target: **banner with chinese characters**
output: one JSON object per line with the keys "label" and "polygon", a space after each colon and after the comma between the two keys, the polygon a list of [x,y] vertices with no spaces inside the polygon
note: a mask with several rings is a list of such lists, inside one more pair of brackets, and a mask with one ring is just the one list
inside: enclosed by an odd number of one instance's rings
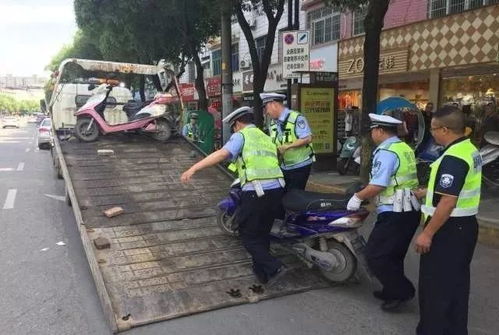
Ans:
{"label": "banner with chinese characters", "polygon": [[335,92],[333,88],[301,87],[300,94],[300,111],[306,118],[312,130],[313,138],[313,147],[316,153],[333,153],[334,147],[333,143],[334,139],[334,103]]}
{"label": "banner with chinese characters", "polygon": [[310,31],[284,31],[282,34],[282,43],[283,47],[282,58],[282,64],[283,68],[282,73],[284,79],[299,78],[299,74],[292,72],[301,71],[309,71],[310,67]]}

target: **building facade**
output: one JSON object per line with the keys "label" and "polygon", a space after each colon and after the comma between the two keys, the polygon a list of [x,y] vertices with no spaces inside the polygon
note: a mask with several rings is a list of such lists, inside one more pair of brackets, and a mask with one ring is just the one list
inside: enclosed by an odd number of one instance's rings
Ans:
{"label": "building facade", "polygon": [[[412,14],[407,17],[415,22],[383,30],[381,37],[379,92],[379,100],[391,96],[403,96],[422,107],[430,101],[437,105],[452,102],[473,107],[485,98],[495,98],[499,89],[499,64],[498,60],[499,38],[499,6],[496,0],[465,1],[449,0],[407,1],[393,1],[385,21],[389,25],[404,21],[396,21],[391,17],[402,16],[403,3],[414,10],[406,10]],[[354,105],[360,106],[364,62],[363,55],[364,36],[353,36],[355,25],[354,14],[351,14],[351,24],[345,24],[345,38],[339,42],[338,66],[340,82],[340,106],[344,108]],[[421,20],[425,7],[427,19]]]}

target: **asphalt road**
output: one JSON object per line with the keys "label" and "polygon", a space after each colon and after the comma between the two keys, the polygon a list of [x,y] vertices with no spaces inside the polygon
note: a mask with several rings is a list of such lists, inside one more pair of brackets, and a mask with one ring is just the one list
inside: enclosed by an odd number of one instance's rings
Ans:
{"label": "asphalt road", "polygon": [[[35,126],[28,125],[18,129],[0,129],[0,334],[100,334],[111,334],[104,318],[70,207],[63,202],[64,182],[55,178],[49,151],[36,150]],[[270,334],[277,335],[322,334],[326,335],[347,334],[358,335],[373,334],[413,334],[418,320],[417,302],[412,300],[403,313],[389,314],[380,311],[378,301],[372,298],[368,282],[353,284],[308,292],[257,303],[238,306],[145,326],[128,331],[127,335],[151,334],[188,335]],[[472,285],[470,303],[470,335],[499,335],[499,289],[497,283],[499,268],[499,249],[478,245],[472,265]],[[409,276],[416,281],[418,258],[411,250],[406,260]],[[372,225],[366,224],[363,229],[366,235]]]}

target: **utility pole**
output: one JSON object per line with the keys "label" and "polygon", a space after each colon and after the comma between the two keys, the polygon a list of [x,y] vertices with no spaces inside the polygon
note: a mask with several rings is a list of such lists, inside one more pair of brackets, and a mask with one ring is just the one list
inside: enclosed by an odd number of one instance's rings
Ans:
{"label": "utility pole", "polygon": [[[221,62],[222,92],[222,117],[224,118],[232,112],[233,81],[232,62],[232,54],[231,50],[232,46],[231,17],[232,2],[229,0],[224,0],[221,13],[221,34],[222,58]],[[230,136],[230,127],[224,123],[222,133],[223,144],[227,142]]]}
{"label": "utility pole", "polygon": [[[287,3],[287,7],[288,25],[287,29],[292,31],[293,27],[293,1],[295,0],[288,0]],[[292,109],[291,108],[291,93],[292,79],[287,79],[287,100],[288,108]]]}

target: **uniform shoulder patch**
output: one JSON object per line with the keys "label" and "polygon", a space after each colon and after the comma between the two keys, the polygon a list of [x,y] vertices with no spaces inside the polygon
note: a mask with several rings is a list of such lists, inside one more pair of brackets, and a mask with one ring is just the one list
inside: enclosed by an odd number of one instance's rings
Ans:
{"label": "uniform shoulder patch", "polygon": [[442,175],[439,182],[440,186],[441,186],[444,188],[450,188],[452,185],[454,180],[454,176],[450,174],[442,174]]}
{"label": "uniform shoulder patch", "polygon": [[300,118],[297,123],[297,126],[302,129],[305,129],[306,125],[306,123],[304,119],[302,118]]}
{"label": "uniform shoulder patch", "polygon": [[375,160],[373,165],[372,168],[372,174],[376,176],[379,171],[381,167],[382,163],[380,160]]}

